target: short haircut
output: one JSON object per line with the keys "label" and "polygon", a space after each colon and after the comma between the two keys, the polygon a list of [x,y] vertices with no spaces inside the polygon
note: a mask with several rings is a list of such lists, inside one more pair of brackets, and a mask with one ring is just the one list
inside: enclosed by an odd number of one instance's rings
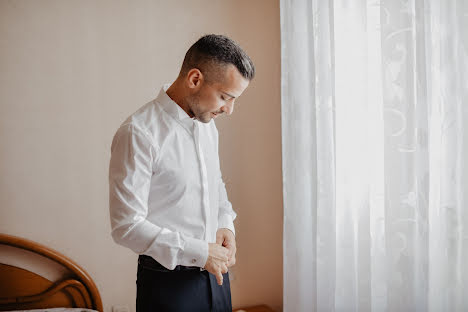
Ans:
{"label": "short haircut", "polygon": [[[253,79],[255,74],[255,68],[253,63],[250,58],[242,48],[233,40],[225,36],[221,35],[210,34],[202,37],[190,47],[186,54],[181,68],[180,75],[186,75],[192,68],[197,68],[205,75],[207,80],[220,79],[219,75],[219,69],[224,67],[229,64],[234,65],[242,76],[249,81]],[[218,76],[215,79],[214,75]]]}

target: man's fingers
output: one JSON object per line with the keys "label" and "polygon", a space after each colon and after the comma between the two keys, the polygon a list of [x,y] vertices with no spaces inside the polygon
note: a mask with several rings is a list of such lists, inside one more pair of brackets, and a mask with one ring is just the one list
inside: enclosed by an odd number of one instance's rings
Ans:
{"label": "man's fingers", "polygon": [[224,247],[220,247],[223,248],[223,253],[222,257],[219,258],[225,262],[227,262],[230,257],[230,250]]}
{"label": "man's fingers", "polygon": [[220,284],[220,287],[223,283],[223,276],[221,272],[219,271],[217,271],[216,276],[217,282],[219,286]]}
{"label": "man's fingers", "polygon": [[227,262],[229,260],[229,256],[227,254],[225,255],[221,255],[217,258],[220,260],[224,262]]}
{"label": "man's fingers", "polygon": [[229,267],[235,264],[236,249],[237,248],[233,247],[229,249],[229,253],[228,256],[229,260],[228,263],[228,267]]}
{"label": "man's fingers", "polygon": [[228,244],[225,246],[223,246],[229,250],[229,254],[231,257],[231,255],[236,253],[236,246],[232,244]]}
{"label": "man's fingers", "polygon": [[228,272],[227,263],[223,263],[221,267],[221,273],[225,274],[226,273]]}
{"label": "man's fingers", "polygon": [[230,259],[227,265],[229,267],[233,266],[236,262],[235,256],[234,256],[231,258]]}

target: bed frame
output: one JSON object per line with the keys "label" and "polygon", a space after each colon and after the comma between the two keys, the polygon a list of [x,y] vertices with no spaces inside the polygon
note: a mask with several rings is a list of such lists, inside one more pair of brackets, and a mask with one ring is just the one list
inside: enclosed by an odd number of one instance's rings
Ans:
{"label": "bed frame", "polygon": [[[97,288],[90,276],[78,265],[73,261],[60,253],[38,243],[22,238],[4,234],[0,234],[0,311],[15,310],[42,309],[61,307],[74,308],[84,308],[96,310],[102,312],[103,310],[101,298]],[[46,273],[41,275],[40,271]]]}

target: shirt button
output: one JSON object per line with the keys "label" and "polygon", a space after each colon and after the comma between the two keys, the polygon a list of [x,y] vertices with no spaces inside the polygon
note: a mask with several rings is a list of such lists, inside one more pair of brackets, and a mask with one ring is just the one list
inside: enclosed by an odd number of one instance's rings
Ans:
{"label": "shirt button", "polygon": [[196,259],[192,259],[191,263],[192,261],[192,263],[196,263]]}

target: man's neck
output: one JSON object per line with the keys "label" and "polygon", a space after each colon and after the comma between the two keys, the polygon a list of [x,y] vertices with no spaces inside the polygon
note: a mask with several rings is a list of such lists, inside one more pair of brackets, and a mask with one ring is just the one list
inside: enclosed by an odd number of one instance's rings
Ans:
{"label": "man's neck", "polygon": [[188,102],[185,100],[187,96],[186,97],[185,91],[179,80],[175,80],[167,90],[166,93],[174,102],[178,105],[191,117],[190,109],[188,105]]}

